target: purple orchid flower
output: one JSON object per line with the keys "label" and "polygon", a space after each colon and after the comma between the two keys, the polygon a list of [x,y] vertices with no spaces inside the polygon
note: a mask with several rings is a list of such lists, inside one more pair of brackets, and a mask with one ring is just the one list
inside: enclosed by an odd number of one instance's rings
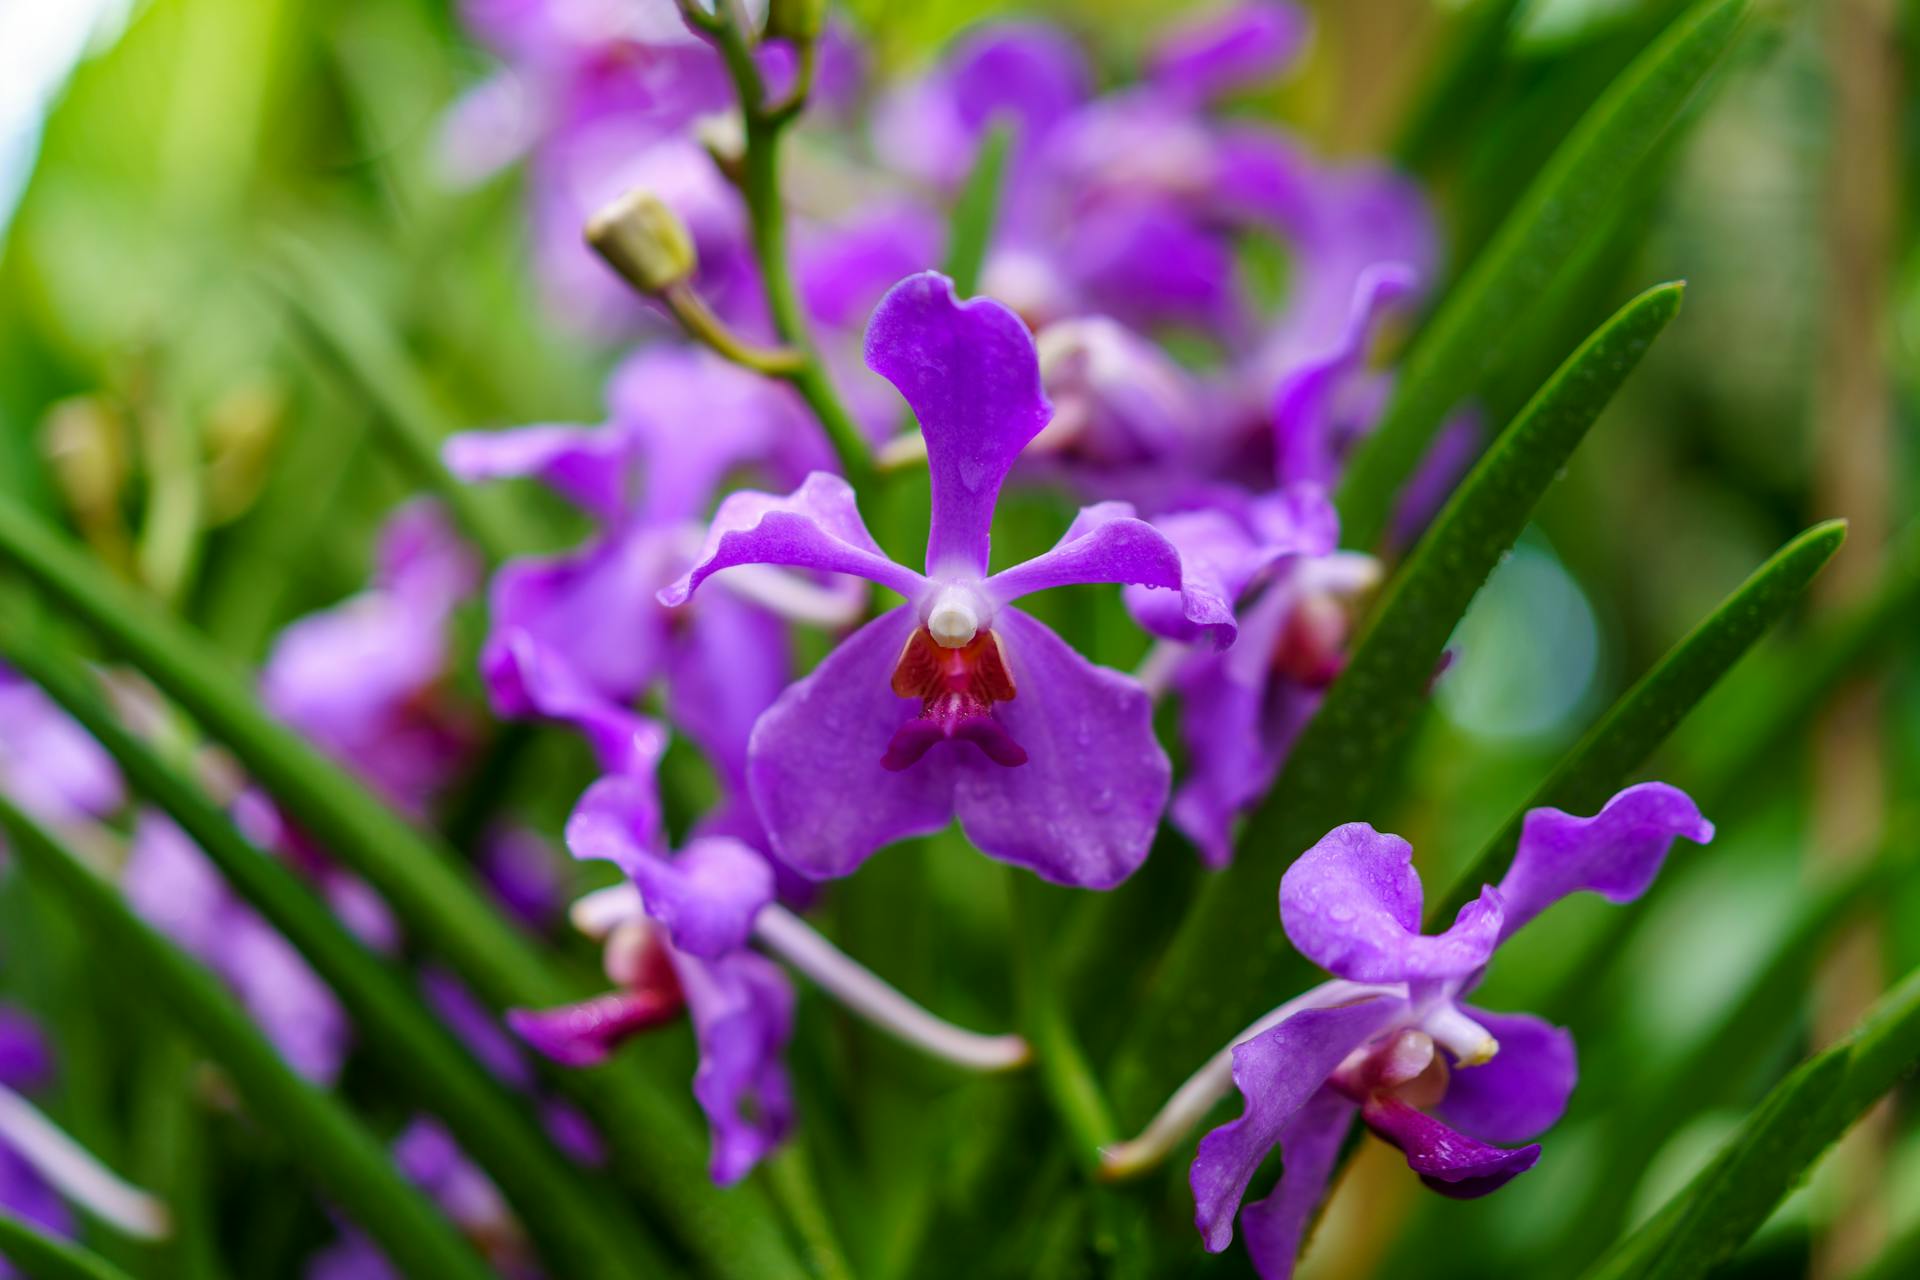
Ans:
{"label": "purple orchid flower", "polygon": [[1158,46],[1149,59],[1148,75],[1163,91],[1204,102],[1277,77],[1295,61],[1311,34],[1311,17],[1296,5],[1265,0],[1250,0],[1215,8],[1184,20],[1161,35]]}
{"label": "purple orchid flower", "polygon": [[142,810],[137,817],[121,887],[137,913],[221,978],[293,1068],[310,1079],[327,1084],[337,1077],[350,1045],[350,1024],[332,992],[284,937],[234,894],[200,849],[170,819],[156,811]]}
{"label": "purple orchid flower", "polygon": [[[868,363],[901,391],[920,420],[929,458],[933,515],[924,576],[887,559],[865,529],[845,481],[817,472],[787,497],[741,491],[723,502],[693,569],[660,595],[663,603],[680,604],[710,575],[735,565],[776,564],[858,575],[902,594],[909,602],[866,625],[781,696],[753,730],[748,781],[776,857],[803,874],[823,878],[847,874],[882,844],[944,827],[955,816],[981,851],[1061,883],[1108,888],[1144,860],[1166,798],[1170,767],[1152,732],[1150,699],[1133,680],[1090,664],[1011,602],[1035,591],[1074,583],[1123,582],[1181,591],[1181,566],[1175,547],[1122,503],[1085,508],[1052,552],[994,575],[988,573],[989,528],[999,487],[1018,454],[1049,420],[1033,339],[1015,315],[991,299],[956,302],[948,279],[926,272],[901,282],[883,299],[868,329]],[[1231,627],[1228,611],[1196,596],[1187,602],[1198,622]]]}
{"label": "purple orchid flower", "polygon": [[1268,792],[1292,745],[1342,667],[1350,625],[1349,601],[1377,584],[1380,566],[1370,556],[1338,551],[1337,518],[1323,488],[1299,483],[1266,495],[1163,516],[1155,524],[1182,554],[1189,595],[1203,595],[1236,610],[1239,628],[1238,643],[1223,653],[1180,609],[1169,609],[1163,593],[1127,589],[1127,605],[1141,626],[1172,644],[1152,655],[1142,675],[1153,687],[1172,687],[1181,694],[1180,731],[1188,750],[1188,772],[1173,796],[1169,817],[1211,867],[1225,866],[1232,858],[1234,822]]}
{"label": "purple orchid flower", "polygon": [[888,168],[945,187],[957,185],[972,169],[981,138],[1000,120],[1010,121],[1016,133],[1012,173],[1006,189],[1017,199],[1025,184],[1019,181],[1051,130],[1091,96],[1093,78],[1084,54],[1063,32],[1039,23],[1004,23],[980,28],[957,42],[939,65],[920,78],[894,91],[875,113],[874,145]]}
{"label": "purple orchid flower", "polygon": [[779,967],[746,947],[756,915],[774,899],[774,870],[757,850],[726,836],[695,837],[677,856],[667,856],[658,803],[649,777],[609,776],[589,787],[568,824],[567,843],[578,858],[611,860],[630,876],[639,893],[602,893],[575,917],[591,932],[607,937],[607,970],[617,989],[584,1002],[554,1009],[509,1011],[508,1026],[543,1054],[570,1067],[594,1065],[635,1034],[675,1021],[684,1012],[691,1020],[701,1053],[692,1089],[712,1128],[711,1176],[722,1185],[736,1182],[785,1137],[794,1122],[791,1089],[781,1057],[792,1030],[794,992]]}
{"label": "purple orchid flower", "polygon": [[[759,682],[758,669],[786,670],[786,648],[774,618],[748,619],[743,607],[726,616],[726,627],[747,628],[760,644],[723,646],[731,666],[703,675],[699,664],[721,652],[698,612],[663,609],[654,594],[684,569],[698,540],[695,521],[726,474],[755,463],[776,475],[796,475],[825,458],[824,444],[788,391],[705,352],[686,348],[655,348],[623,364],[609,385],[611,419],[601,427],[543,426],[456,436],[445,446],[449,468],[467,480],[535,476],[599,520],[601,534],[574,553],[514,560],[497,573],[490,588],[492,625],[481,655],[482,673],[495,711],[506,718],[542,717],[571,725],[588,737],[607,773],[647,772],[665,745],[661,726],[631,710],[633,703],[665,673],[676,687],[669,702],[698,739],[706,725],[733,723],[736,712],[693,705],[703,696],[730,697]],[[860,606],[857,597],[818,589],[788,574],[731,575],[725,584],[736,594],[774,601],[789,615],[839,621]],[[726,744],[701,741],[720,759]]]}
{"label": "purple orchid flower", "polygon": [[[59,1238],[73,1238],[76,1228],[73,1212],[33,1164],[6,1142],[0,1139],[0,1209]],[[53,1080],[53,1057],[51,1047],[35,1019],[14,1007],[0,1005],[0,1089],[29,1093],[45,1087]],[[0,1260],[0,1278],[20,1274],[9,1264]]]}
{"label": "purple orchid flower", "polygon": [[[530,157],[534,258],[554,313],[587,332],[608,333],[632,328],[646,310],[581,240],[580,229],[591,214],[627,189],[644,185],[668,203],[691,230],[701,257],[701,290],[723,307],[759,304],[745,239],[746,221],[740,200],[691,134],[696,119],[732,107],[732,87],[718,52],[688,29],[670,6],[586,0],[469,0],[461,14],[467,26],[505,61],[507,67],[472,90],[450,109],[441,129],[441,168],[454,183],[473,183],[524,157]],[[769,45],[763,60],[790,62],[789,50]]]}
{"label": "purple orchid flower", "polygon": [[468,759],[478,727],[443,691],[450,669],[452,613],[479,588],[480,563],[435,503],[421,500],[398,509],[382,529],[373,584],[362,594],[291,624],[276,639],[261,674],[261,695],[268,709],[365,781],[401,810],[418,817],[433,797],[451,783]]}
{"label": "purple orchid flower", "polygon": [[125,802],[125,790],[117,768],[103,748],[36,685],[0,665],[0,788],[27,813],[42,821],[61,827],[111,816]]}
{"label": "purple orchid flower", "polygon": [[1498,887],[1487,886],[1442,935],[1421,935],[1422,891],[1407,842],[1358,822],[1337,828],[1299,858],[1281,878],[1282,927],[1296,949],[1336,979],[1275,1011],[1231,1050],[1231,1077],[1247,1104],[1243,1115],[1204,1137],[1190,1171],[1198,1228],[1212,1253],[1231,1243],[1234,1216],[1260,1163],[1277,1147],[1285,1167],[1275,1192],[1238,1213],[1249,1252],[1263,1280],[1288,1277],[1354,1116],[1401,1151],[1428,1187],[1460,1199],[1487,1194],[1536,1164],[1541,1148],[1530,1142],[1560,1117],[1578,1074],[1568,1033],[1527,1015],[1487,1013],[1462,1003],[1500,944],[1563,896],[1589,889],[1616,903],[1630,901],[1648,888],[1675,838],[1709,842],[1714,830],[1687,795],[1663,783],[1644,783],[1621,791],[1590,819],[1545,808],[1528,812],[1512,865]]}

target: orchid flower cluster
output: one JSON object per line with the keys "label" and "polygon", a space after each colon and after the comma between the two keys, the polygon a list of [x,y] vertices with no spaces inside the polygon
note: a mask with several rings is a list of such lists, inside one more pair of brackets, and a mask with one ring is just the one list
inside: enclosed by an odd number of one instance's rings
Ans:
{"label": "orchid flower cluster", "polygon": [[[853,32],[805,4],[632,0],[464,0],[463,22],[502,66],[451,108],[441,129],[444,176],[465,184],[524,163],[534,266],[558,318],[591,342],[630,344],[605,386],[605,421],[467,431],[445,442],[444,465],[465,484],[531,478],[577,509],[589,533],[571,550],[511,558],[484,580],[480,559],[430,502],[401,507],[387,525],[367,591],[281,632],[258,681],[264,704],[413,820],[433,821],[483,749],[487,717],[459,680],[458,617],[485,597],[478,679],[492,717],[557,727],[590,750],[595,774],[563,828],[567,851],[619,873],[572,903],[570,921],[601,946],[608,988],[584,1002],[493,1016],[448,973],[427,974],[429,1002],[496,1074],[537,1104],[564,1150],[592,1164],[600,1141],[527,1057],[579,1069],[684,1018],[699,1048],[691,1091],[711,1130],[711,1178],[737,1183],[802,1124],[785,1058],[796,1031],[795,972],[883,1031],[965,1070],[1015,1071],[1035,1054],[1021,1035],[964,1029],[911,1001],[807,923],[807,909],[881,850],[953,825],[984,856],[1058,886],[1111,891],[1157,850],[1222,867],[1344,663],[1382,565],[1342,545],[1332,496],[1347,459],[1381,417],[1394,375],[1379,359],[1437,280],[1440,236],[1422,192],[1384,164],[1328,160],[1234,103],[1284,78],[1311,38],[1304,14],[1279,0],[1248,0],[1161,32],[1129,84],[1104,90],[1086,51],[1059,29],[1022,21],[973,29],[929,67],[882,76]],[[1189,1176],[1202,1244],[1219,1252],[1238,1228],[1261,1275],[1289,1275],[1356,1116],[1442,1195],[1485,1195],[1533,1166],[1576,1081],[1572,1038],[1543,1020],[1464,1004],[1503,942],[1562,896],[1585,889],[1622,902],[1644,891],[1675,838],[1706,842],[1713,827],[1680,791],[1645,782],[1588,816],[1532,810],[1510,869],[1439,935],[1421,934],[1422,892],[1407,843],[1356,822],[1299,853],[1278,884],[1281,925],[1294,949],[1332,975],[1216,1050],[1138,1137],[1091,1155],[1104,1175],[1125,1178],[1169,1158],[1234,1090],[1245,1111],[1200,1139]],[[165,814],[136,812],[121,884],[139,911],[221,977],[298,1071],[332,1083],[353,1047],[349,1017],[296,951],[240,899]],[[30,686],[0,683],[0,767],[9,795],[63,826],[101,825],[127,805],[112,763]],[[222,757],[203,752],[201,771],[248,837],[297,870],[368,947],[398,957],[406,942],[386,905]],[[530,1274],[525,1235],[485,1176],[424,1116],[404,1132],[395,1157],[503,1270]],[[535,832],[501,823],[482,839],[481,867],[503,906],[535,929],[556,918],[570,877]],[[1146,655],[1133,672],[1096,665],[1023,604],[1060,588],[1116,587]],[[972,298],[946,273],[949,208],[997,147],[1005,147],[996,213]],[[1476,452],[1478,418],[1463,408],[1402,496],[1388,549],[1407,546]],[[1048,551],[995,567],[995,507],[1009,491],[1066,493],[1081,504]],[[677,734],[707,763],[716,797],[680,839],[670,835],[660,765]],[[903,564],[864,516],[926,494],[925,556]],[[59,1229],[61,1208],[0,1143],[0,1199]],[[752,154],[790,126],[800,137],[784,187],[755,186]],[[312,1275],[380,1275],[370,1242],[348,1231]],[[1277,1148],[1285,1167],[1271,1195],[1240,1207],[1261,1163]],[[1254,252],[1285,254],[1285,290],[1260,280]],[[844,406],[853,444],[820,412],[823,393]],[[1170,704],[1178,769],[1155,723]]]}

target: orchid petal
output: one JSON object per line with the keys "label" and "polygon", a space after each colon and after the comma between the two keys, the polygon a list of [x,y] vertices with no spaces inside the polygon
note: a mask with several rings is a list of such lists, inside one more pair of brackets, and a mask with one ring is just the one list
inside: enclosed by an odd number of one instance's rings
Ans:
{"label": "orchid petal", "polygon": [[1594,817],[1582,818],[1548,807],[1527,812],[1513,862],[1498,888],[1507,910],[1500,935],[1503,941],[1553,903],[1575,892],[1588,889],[1615,903],[1629,902],[1645,891],[1658,872],[1672,841],[1681,836],[1703,845],[1713,839],[1714,829],[1687,794],[1665,783],[1647,782],[1619,791]]}
{"label": "orchid petal", "polygon": [[748,747],[748,786],[779,860],[805,875],[820,879],[848,874],[884,843],[942,829],[952,816],[954,763],[946,752],[938,750],[903,772],[888,772],[881,763],[890,738],[919,707],[891,691],[891,675],[902,649],[919,624],[912,608],[902,606],[872,621],[841,643],[809,675],[789,687],[757,722]]}
{"label": "orchid petal", "polygon": [[1404,1152],[1408,1164],[1430,1188],[1454,1199],[1470,1199],[1489,1194],[1535,1165],[1541,1150],[1536,1144],[1507,1150],[1471,1139],[1391,1095],[1375,1095],[1362,1109],[1362,1117],[1375,1133]]}
{"label": "orchid petal", "polygon": [[697,587],[716,571],[741,564],[773,564],[861,576],[912,598],[925,583],[921,576],[889,560],[868,532],[858,512],[852,489],[841,476],[815,471],[790,495],[780,496],[754,491],[735,492],[722,502],[692,570],[657,594],[661,603],[670,607],[683,604]]}
{"label": "orchid petal", "polygon": [[694,1097],[708,1117],[712,1135],[710,1173],[715,1182],[726,1186],[738,1181],[788,1134],[794,1121],[791,1088],[781,1057],[792,1030],[794,995],[784,973],[774,963],[750,951],[736,951],[711,961],[673,952],[674,967],[694,1026],[701,1056],[693,1084]]}
{"label": "orchid petal", "polygon": [[1147,857],[1170,786],[1170,765],[1153,732],[1151,698],[1133,678],[1091,664],[1042,623],[1010,607],[1001,611],[994,622],[1018,695],[993,711],[1007,733],[1027,751],[1028,763],[1008,769],[968,755],[959,757],[955,806],[963,829],[982,853],[1030,869],[1051,882],[1106,889],[1126,878]]}
{"label": "orchid petal", "polygon": [[950,280],[931,271],[901,280],[882,300],[871,319],[866,340],[867,364],[897,388],[917,415],[928,449],[932,511],[926,565],[931,576],[986,575],[993,510],[1001,484],[1020,451],[1047,423],[1052,413],[1042,389],[1034,341],[1023,322],[1005,306],[984,297],[958,303]]}
{"label": "orchid petal", "polygon": [[1183,22],[1164,35],[1149,61],[1149,73],[1159,86],[1191,101],[1206,101],[1280,75],[1302,51],[1312,30],[1309,15],[1296,5],[1265,0],[1250,0]]}
{"label": "orchid petal", "polygon": [[[1304,1106],[1322,1090],[1328,1077],[1348,1054],[1383,1032],[1406,1012],[1406,1002],[1392,997],[1374,997],[1343,1007],[1305,1010],[1233,1048],[1233,1078],[1246,1103],[1242,1116],[1209,1132],[1200,1142],[1189,1177],[1196,1204],[1195,1223],[1210,1253],[1223,1251],[1231,1241],[1234,1217],[1255,1172]],[[1309,1132],[1324,1137],[1317,1127]]]}
{"label": "orchid petal", "polygon": [[1279,903],[1284,930],[1298,951],[1329,972],[1354,981],[1387,982],[1464,977],[1485,965],[1497,942],[1502,920],[1501,896],[1491,889],[1462,909],[1453,926],[1443,935],[1421,935],[1422,891],[1419,875],[1411,865],[1412,847],[1398,836],[1383,834],[1363,822],[1339,826],[1297,859],[1282,876]]}
{"label": "orchid petal", "polygon": [[1527,1142],[1552,1127],[1563,1113],[1578,1076],[1573,1038],[1567,1031],[1527,1015],[1494,1013],[1468,1008],[1466,1014],[1492,1034],[1500,1047],[1494,1057],[1481,1065],[1453,1070],[1445,1097],[1436,1110],[1447,1123],[1483,1141],[1502,1144]]}
{"label": "orchid petal", "polygon": [[1277,1142],[1283,1161],[1282,1176],[1271,1195],[1243,1207],[1239,1220],[1245,1247],[1260,1280],[1289,1280],[1314,1215],[1327,1190],[1347,1133],[1359,1108],[1332,1088],[1321,1088],[1282,1127]]}

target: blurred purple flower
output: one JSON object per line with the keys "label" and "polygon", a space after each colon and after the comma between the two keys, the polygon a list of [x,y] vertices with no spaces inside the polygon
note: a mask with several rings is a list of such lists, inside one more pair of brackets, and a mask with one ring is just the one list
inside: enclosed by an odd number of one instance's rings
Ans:
{"label": "blurred purple flower", "polygon": [[[0,1141],[0,1209],[60,1238],[72,1238],[77,1227],[71,1210],[28,1160],[6,1143]],[[47,1086],[52,1081],[53,1059],[51,1048],[36,1022],[26,1012],[0,1005],[0,1088],[27,1093]],[[10,1264],[0,1259],[0,1278],[19,1274]]]}
{"label": "blurred purple flower", "polygon": [[1240,0],[1186,18],[1160,36],[1158,47],[1149,58],[1148,73],[1154,83],[1165,91],[1203,102],[1276,77],[1285,71],[1303,49],[1311,32],[1311,17],[1297,5],[1266,0]]}
{"label": "blurred purple flower", "polygon": [[434,795],[451,782],[469,755],[477,728],[442,688],[449,674],[451,615],[479,587],[480,564],[435,503],[418,500],[399,509],[382,528],[373,583],[364,593],[288,625],[275,642],[261,674],[261,695],[268,709],[407,813],[420,817]]}
{"label": "blurred purple flower", "polygon": [[108,817],[123,805],[126,793],[114,762],[90,735],[35,685],[0,665],[0,789],[31,816],[56,826]]}
{"label": "blurred purple flower", "polygon": [[[877,309],[867,335],[868,364],[899,387],[922,426],[929,457],[932,517],[924,576],[888,560],[864,528],[844,480],[817,472],[789,496],[738,492],[723,502],[693,569],[660,597],[679,605],[710,575],[737,565],[775,564],[857,575],[899,592],[909,602],[861,628],[760,717],[748,752],[748,782],[776,856],[801,873],[819,878],[848,874],[881,844],[942,828],[955,816],[981,851],[1062,883],[1106,888],[1125,878],[1145,857],[1166,798],[1170,769],[1152,731],[1150,699],[1132,679],[1087,663],[1043,624],[1008,606],[1028,593],[1074,583],[1123,582],[1181,591],[1181,562],[1172,544],[1120,503],[1085,508],[1052,552],[994,575],[987,573],[989,530],[999,487],[1017,455],[1049,419],[1033,340],[1015,314],[987,298],[958,304],[945,277],[926,272],[897,284]],[[1230,616],[1193,597],[1196,621],[1230,624]]]}
{"label": "blurred purple flower", "polygon": [[[664,608],[654,594],[686,566],[698,536],[693,524],[729,472],[751,465],[775,475],[796,474],[825,458],[824,445],[789,391],[701,350],[656,347],[623,364],[609,385],[610,420],[601,427],[541,426],[457,436],[446,445],[447,464],[465,480],[535,476],[597,518],[601,529],[583,548],[557,556],[519,558],[498,571],[490,588],[491,628],[481,655],[482,673],[496,712],[508,718],[541,717],[572,725],[588,737],[608,773],[646,772],[665,745],[661,727],[631,709],[637,698],[665,674],[685,693],[669,696],[695,725],[731,723],[731,712],[694,706],[704,693],[723,698],[755,683],[755,667],[785,669],[786,649],[775,624],[734,611],[730,625],[751,628],[764,643],[724,645],[727,666],[702,679],[699,664],[720,659],[713,631],[696,632],[698,613]],[[849,594],[824,592],[787,575],[735,576],[727,584],[738,592],[781,600],[791,611],[813,606],[840,617],[860,604]],[[702,742],[719,757],[725,744]]]}
{"label": "blurred purple flower", "polygon": [[1622,903],[1644,893],[1676,837],[1706,843],[1714,831],[1687,795],[1662,783],[1644,783],[1621,791],[1591,819],[1543,808],[1528,812],[1512,865],[1498,887],[1487,886],[1442,935],[1421,935],[1422,891],[1407,842],[1357,822],[1336,829],[1298,859],[1283,876],[1279,897],[1283,927],[1294,947],[1337,979],[1283,1007],[1232,1049],[1232,1078],[1247,1104],[1243,1115],[1203,1138],[1190,1172],[1198,1228],[1212,1253],[1231,1243],[1234,1216],[1259,1165],[1277,1146],[1285,1165],[1275,1192],[1240,1211],[1241,1227],[1257,1271],[1267,1280],[1288,1276],[1354,1115],[1405,1154],[1409,1165],[1431,1188],[1458,1199],[1488,1194],[1535,1164],[1540,1147],[1525,1144],[1558,1120],[1577,1077],[1573,1046],[1568,1033],[1527,1015],[1488,1013],[1460,1003],[1500,944],[1558,899],[1585,889]]}
{"label": "blurred purple flower", "polygon": [[1181,693],[1180,732],[1188,751],[1188,773],[1174,794],[1169,816],[1210,866],[1224,866],[1232,858],[1234,821],[1268,791],[1297,735],[1317,708],[1325,689],[1343,665],[1349,628],[1349,601],[1378,581],[1378,565],[1368,556],[1338,550],[1337,518],[1323,489],[1302,483],[1256,498],[1162,516],[1155,524],[1178,549],[1188,573],[1188,594],[1203,594],[1238,615],[1239,638],[1232,650],[1222,653],[1210,638],[1159,593],[1128,589],[1128,608],[1145,629],[1185,648],[1161,650],[1149,663],[1149,678]]}
{"label": "blurred purple flower", "polygon": [[711,1176],[722,1185],[736,1181],[783,1139],[792,1126],[791,1090],[781,1058],[792,1029],[793,990],[778,966],[746,948],[754,918],[774,897],[774,871],[760,852],[737,840],[718,836],[694,838],[678,855],[668,856],[652,779],[617,776],[601,779],[584,795],[568,825],[568,844],[577,857],[614,861],[632,880],[638,895],[594,895],[603,908],[599,918],[582,921],[608,937],[607,968],[618,989],[579,1004],[541,1011],[517,1010],[508,1013],[509,1026],[544,1054],[570,1066],[599,1063],[627,1037],[677,1019],[683,1009],[692,1021],[701,1056],[692,1089],[712,1128]]}
{"label": "blurred purple flower", "polygon": [[204,853],[165,814],[143,809],[137,816],[121,885],[133,908],[155,928],[210,968],[228,987],[292,1067],[310,1079],[327,1084],[336,1078],[348,1050],[351,1030],[343,1008],[302,957],[279,933],[234,894]]}

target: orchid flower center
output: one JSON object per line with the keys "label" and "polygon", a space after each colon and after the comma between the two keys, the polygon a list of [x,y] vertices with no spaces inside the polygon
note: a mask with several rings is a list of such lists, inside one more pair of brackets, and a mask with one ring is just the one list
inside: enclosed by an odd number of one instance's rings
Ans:
{"label": "orchid flower center", "polygon": [[1028,756],[992,714],[993,703],[1013,700],[1016,690],[1000,639],[994,631],[979,627],[978,613],[969,595],[949,586],[934,600],[925,625],[910,635],[894,668],[890,687],[897,696],[921,700],[921,712],[894,732],[881,763],[889,771],[902,771],[915,763],[934,745],[948,740],[972,742],[995,764],[1011,767],[1026,763]]}

